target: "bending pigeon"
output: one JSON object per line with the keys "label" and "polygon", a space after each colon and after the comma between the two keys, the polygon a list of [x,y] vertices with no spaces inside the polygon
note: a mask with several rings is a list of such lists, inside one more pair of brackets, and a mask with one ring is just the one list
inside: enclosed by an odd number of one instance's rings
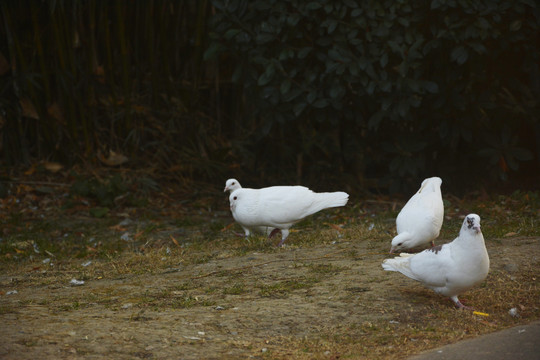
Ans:
{"label": "bending pigeon", "polygon": [[[242,226],[244,230],[245,234],[246,238],[247,237],[253,232],[260,233],[268,236],[271,237],[274,235],[274,229],[266,226],[260,226],[248,228],[249,227]],[[225,185],[224,192],[230,191],[232,193],[234,190],[242,188],[241,184],[236,179],[232,178],[227,180]]]}
{"label": "bending pigeon", "polygon": [[383,269],[389,271],[398,271],[410,278],[418,281],[439,294],[450,297],[459,308],[468,308],[459,302],[458,295],[468,290],[485,279],[489,270],[489,259],[480,227],[480,217],[475,214],[469,214],[465,218],[458,237],[450,243],[430,248],[416,254],[401,253],[399,257],[384,260],[382,264]]}
{"label": "bending pigeon", "polygon": [[235,179],[233,178],[227,180],[225,185],[224,192],[229,191],[232,193],[233,191],[237,189],[242,188],[241,184]]}
{"label": "bending pigeon", "polygon": [[231,193],[229,198],[231,211],[234,218],[244,229],[248,236],[248,229],[260,226],[266,226],[281,230],[282,238],[278,246],[282,245],[287,237],[291,226],[306,217],[326,208],[344,206],[348,201],[349,196],[346,192],[316,193],[303,186],[274,186],[260,189],[238,188]]}
{"label": "bending pigeon", "polygon": [[393,238],[390,253],[401,250],[413,248],[430,242],[434,247],[434,239],[438,237],[443,221],[444,209],[440,187],[442,182],[439,176],[425,179],[417,193],[412,196],[399,213],[396,219],[396,226],[398,235]]}

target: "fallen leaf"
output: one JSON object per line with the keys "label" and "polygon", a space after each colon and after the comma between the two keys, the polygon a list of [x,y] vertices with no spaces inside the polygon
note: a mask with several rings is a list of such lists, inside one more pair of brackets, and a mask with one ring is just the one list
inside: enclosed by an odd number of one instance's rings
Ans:
{"label": "fallen leaf", "polygon": [[325,225],[327,225],[338,231],[343,231],[343,227],[342,229],[340,226],[330,223],[325,223]]}
{"label": "fallen leaf", "polygon": [[39,116],[34,106],[30,100],[26,98],[24,98],[20,100],[20,105],[22,110],[22,114],[25,118],[26,117],[34,119],[39,120]]}
{"label": "fallen leaf", "polygon": [[170,234],[171,239],[176,246],[180,247],[180,246],[177,240],[171,235]]}
{"label": "fallen leaf", "polygon": [[119,225],[115,225],[110,227],[109,228],[109,229],[114,230],[120,232],[126,232],[127,230],[127,229]]}
{"label": "fallen leaf", "polygon": [[515,232],[510,232],[504,235],[505,237],[509,237],[517,235],[517,233]]}
{"label": "fallen leaf", "polygon": [[51,117],[55,119],[59,122],[63,124],[65,123],[63,114],[61,109],[59,105],[55,102],[47,108],[47,112]]}
{"label": "fallen leaf", "polygon": [[109,156],[106,158],[99,153],[98,156],[101,162],[108,166],[117,166],[121,165],[125,163],[129,160],[126,156],[120,153],[117,153],[111,150],[109,152]]}
{"label": "fallen leaf", "polygon": [[233,223],[235,222],[231,223],[220,230],[222,232],[229,230],[235,223]]}
{"label": "fallen leaf", "polygon": [[61,170],[63,167],[64,166],[59,163],[55,162],[45,162],[44,165],[45,169],[53,173],[55,173]]}

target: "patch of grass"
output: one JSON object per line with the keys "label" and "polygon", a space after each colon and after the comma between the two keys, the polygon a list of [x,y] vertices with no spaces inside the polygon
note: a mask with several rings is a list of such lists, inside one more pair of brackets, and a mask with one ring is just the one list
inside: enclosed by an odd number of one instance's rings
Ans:
{"label": "patch of grass", "polygon": [[298,279],[292,279],[288,280],[280,281],[276,283],[268,285],[263,285],[259,286],[259,296],[263,297],[282,298],[286,297],[294,290],[310,288],[321,280],[311,277],[302,277]]}
{"label": "patch of grass", "polygon": [[171,301],[170,306],[170,307],[180,309],[186,308],[190,308],[196,306],[213,306],[217,303],[216,302],[208,299],[199,299],[198,297],[190,296],[184,296],[186,297],[175,298]]}
{"label": "patch of grass", "polygon": [[186,281],[182,283],[173,287],[173,289],[179,291],[186,290],[190,290],[198,288],[200,286],[191,281]]}
{"label": "patch of grass", "polygon": [[236,283],[230,287],[224,288],[221,292],[225,295],[239,295],[248,292],[248,291],[243,283]]}
{"label": "patch of grass", "polygon": [[308,266],[311,272],[322,275],[334,275],[338,274],[343,271],[346,270],[350,269],[350,267],[344,266],[339,266],[331,264],[310,264]]}
{"label": "patch of grass", "polygon": [[17,312],[16,309],[10,306],[6,305],[0,305],[0,315],[8,314],[12,313],[16,313]]}
{"label": "patch of grass", "polygon": [[211,306],[215,305],[215,302],[204,297],[195,296],[183,291],[173,291],[169,289],[151,293],[148,291],[143,294],[137,301],[138,306],[143,307],[150,307],[158,310],[162,310],[165,308],[173,308],[178,309],[189,308],[197,306]]}

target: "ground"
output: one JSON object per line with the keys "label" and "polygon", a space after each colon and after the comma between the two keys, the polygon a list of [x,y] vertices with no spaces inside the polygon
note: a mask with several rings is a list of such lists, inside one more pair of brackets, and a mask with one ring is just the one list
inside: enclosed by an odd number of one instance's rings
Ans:
{"label": "ground", "polygon": [[390,241],[395,232],[394,219],[406,199],[352,197],[346,208],[326,210],[296,225],[283,248],[276,248],[279,237],[269,240],[261,235],[246,239],[234,235],[241,230],[227,211],[226,195],[217,191],[207,199],[172,200],[167,196],[149,196],[146,202],[108,206],[104,210],[91,199],[73,196],[73,191],[37,189],[32,185],[2,199],[3,236],[0,245],[0,338],[0,357],[6,359],[180,358],[187,359],[258,358],[336,359],[341,358],[400,359],[434,347],[540,319],[540,293],[538,283],[540,259],[540,243],[538,193],[517,192],[506,196],[472,195],[466,198],[445,197],[445,221],[437,244],[448,242],[457,236],[464,215],[476,211],[482,218],[482,227],[491,261],[490,274],[482,284],[459,297],[477,312],[458,310],[449,299],[438,295],[398,273],[382,271],[381,261],[389,256]]}

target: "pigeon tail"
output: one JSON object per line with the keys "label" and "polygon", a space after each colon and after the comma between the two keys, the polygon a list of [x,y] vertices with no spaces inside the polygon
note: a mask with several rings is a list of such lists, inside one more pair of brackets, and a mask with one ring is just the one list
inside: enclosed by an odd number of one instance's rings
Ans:
{"label": "pigeon tail", "polygon": [[415,276],[411,270],[410,265],[410,258],[415,254],[401,253],[399,257],[396,257],[392,259],[387,259],[383,261],[382,266],[384,270],[389,271],[394,271],[399,272],[412,279],[419,281],[419,279]]}
{"label": "pigeon tail", "polygon": [[312,214],[324,209],[334,207],[338,207],[346,205],[350,196],[344,192],[326,192],[324,193],[315,193],[315,196],[312,208],[309,214]]}
{"label": "pigeon tail", "polygon": [[442,179],[438,177],[433,177],[424,180],[421,185],[421,187],[418,192],[419,193],[428,188],[430,192],[440,192],[440,188],[442,183]]}

